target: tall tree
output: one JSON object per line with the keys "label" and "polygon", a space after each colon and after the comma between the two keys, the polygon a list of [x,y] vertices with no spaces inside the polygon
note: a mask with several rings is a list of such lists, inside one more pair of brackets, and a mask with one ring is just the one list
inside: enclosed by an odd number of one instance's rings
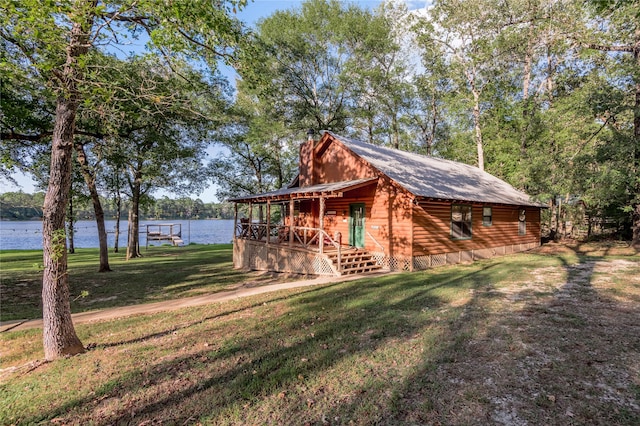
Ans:
{"label": "tall tree", "polygon": [[411,60],[415,53],[413,48],[409,46],[412,34],[408,31],[410,19],[406,6],[392,2],[383,2],[376,10],[352,9],[342,19],[344,27],[339,35],[349,55],[340,78],[344,86],[351,87],[352,99],[349,103],[352,117],[351,126],[355,135],[372,143],[380,143],[380,139],[386,139],[388,144],[396,148],[408,148],[413,142],[407,136],[407,123],[414,93],[411,84],[411,78],[415,71]]}
{"label": "tall tree", "polygon": [[410,119],[415,127],[419,128],[418,137],[422,145],[418,149],[428,155],[434,155],[439,153],[438,143],[449,139],[449,124],[446,119],[447,111],[447,100],[453,91],[454,86],[447,67],[444,53],[438,45],[430,44],[427,49],[423,50],[421,59],[423,70],[413,77],[413,87],[415,91],[413,98],[414,103],[410,113]]}
{"label": "tall tree", "polygon": [[482,171],[485,167],[485,142],[483,138],[483,110],[486,104],[485,99],[488,88],[496,79],[499,74],[498,64],[503,53],[496,43],[499,26],[499,16],[490,0],[461,1],[457,0],[439,0],[418,27],[420,43],[427,50],[440,50],[444,52],[447,63],[453,72],[451,74],[460,90],[465,90],[470,97],[467,101],[472,123],[472,129],[477,155],[477,165]]}
{"label": "tall tree", "polygon": [[108,254],[107,233],[105,223],[105,216],[97,185],[96,170],[96,164],[91,164],[88,158],[85,148],[85,144],[80,138],[76,138],[74,142],[76,157],[79,163],[81,172],[90,195],[92,202],[98,232],[100,261],[99,262],[99,272],[107,272],[112,270],[109,265]]}
{"label": "tall tree", "polygon": [[594,9],[593,24],[588,26],[584,34],[578,34],[582,47],[591,50],[606,53],[609,60],[616,79],[615,88],[622,86],[626,95],[621,100],[620,109],[616,115],[617,119],[605,123],[610,125],[629,115],[631,132],[627,135],[616,127],[620,138],[626,139],[633,162],[629,171],[631,178],[628,190],[630,195],[626,204],[626,210],[630,213],[632,228],[632,243],[635,247],[640,248],[640,23],[638,19],[640,15],[640,0],[593,0]]}
{"label": "tall tree", "polygon": [[[20,154],[19,160],[13,164],[24,170],[28,170],[35,179],[46,186],[46,178],[42,175],[37,176],[33,164],[50,155],[49,151],[41,150],[49,145],[54,123],[55,98],[50,90],[43,89],[47,85],[33,74],[29,80],[19,82],[20,93],[5,89],[2,105],[3,127],[3,149],[8,148],[6,152],[12,155]],[[74,134],[81,135],[83,142],[76,138],[76,158],[80,163],[80,169],[93,199],[100,240],[100,272],[109,271],[106,236],[102,211],[95,182],[95,175],[87,161],[84,145],[88,144],[90,140],[103,137],[97,129],[101,124],[93,116],[92,120],[83,120],[76,124]],[[74,186],[70,199],[67,218],[68,250],[70,254],[74,252],[74,194],[81,194],[80,183]],[[9,89],[15,84],[15,76],[6,73]],[[86,102],[78,109],[85,111],[79,115],[87,115],[89,110]],[[13,166],[4,161],[3,166]],[[46,166],[47,177],[50,169]]]}
{"label": "tall tree", "polygon": [[[172,73],[154,58],[139,58],[121,73],[127,76],[113,91],[115,98],[121,97],[129,99],[128,103],[120,105],[114,110],[109,110],[108,116],[118,116],[112,120],[117,123],[118,135],[111,138],[112,145],[108,159],[112,161],[113,170],[121,170],[125,179],[130,202],[127,258],[139,257],[139,216],[140,202],[153,191],[164,187],[176,192],[198,189],[204,184],[202,163],[206,156],[205,149],[212,140],[213,131],[219,124],[228,107],[228,87],[225,81],[218,76],[204,77],[192,67],[174,62],[173,69],[178,73]],[[142,62],[147,66],[140,66],[137,62]]]}
{"label": "tall tree", "polygon": [[123,195],[126,178],[124,168],[124,159],[119,150],[117,144],[108,142],[105,146],[106,149],[104,155],[106,159],[104,168],[104,172],[101,177],[101,180],[110,200],[113,204],[114,208],[115,225],[114,234],[114,245],[113,249],[116,254],[119,250],[120,226],[123,204]]}
{"label": "tall tree", "polygon": [[240,81],[231,119],[217,137],[219,153],[211,162],[209,167],[212,177],[219,184],[218,197],[223,198],[282,188],[291,181],[298,158],[299,132],[288,129],[287,124],[280,113],[277,103],[272,102],[271,98],[257,95],[245,82]]}
{"label": "tall tree", "polygon": [[7,52],[8,65],[18,72],[26,69],[50,81],[56,92],[55,122],[52,136],[50,178],[44,205],[43,230],[43,257],[45,267],[43,277],[43,339],[46,359],[84,352],[83,347],[74,330],[70,313],[66,248],[64,233],[64,220],[69,194],[74,134],[78,107],[82,101],[91,97],[85,78],[88,55],[94,50],[119,43],[121,33],[146,31],[150,38],[149,47],[160,53],[168,60],[182,54],[203,55],[208,65],[215,68],[216,61],[230,53],[224,47],[236,42],[239,28],[229,14],[235,5],[245,1],[195,2],[178,1],[168,4],[162,1],[128,1],[104,3],[97,0],[62,1],[54,3],[27,0],[20,2],[4,1],[0,7],[0,37]]}
{"label": "tall tree", "polygon": [[342,131],[346,129],[349,123],[350,87],[343,84],[340,77],[350,54],[341,42],[344,32],[348,27],[344,20],[350,18],[350,11],[358,10],[353,6],[345,6],[337,0],[310,0],[303,3],[298,10],[279,11],[259,23],[254,43],[244,55],[245,60],[239,62],[236,67],[244,81],[258,91],[260,96],[272,98],[278,105],[289,127],[301,131],[309,128]]}

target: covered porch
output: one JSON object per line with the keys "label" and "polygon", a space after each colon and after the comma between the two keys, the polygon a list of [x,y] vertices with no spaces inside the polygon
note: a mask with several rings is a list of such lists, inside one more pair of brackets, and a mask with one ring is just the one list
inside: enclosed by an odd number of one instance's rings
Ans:
{"label": "covered porch", "polygon": [[[235,204],[234,229],[234,267],[261,270],[320,275],[341,275],[347,273],[358,273],[379,269],[379,265],[363,250],[345,244],[340,232],[330,233],[325,227],[326,203],[327,199],[343,197],[345,192],[370,184],[375,178],[316,185],[302,188],[297,187],[232,199]],[[246,204],[242,218],[239,209],[239,204]]]}

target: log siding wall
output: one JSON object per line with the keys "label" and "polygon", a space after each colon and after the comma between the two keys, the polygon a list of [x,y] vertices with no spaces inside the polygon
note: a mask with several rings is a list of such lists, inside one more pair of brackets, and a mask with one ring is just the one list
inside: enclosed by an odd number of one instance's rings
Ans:
{"label": "log siding wall", "polygon": [[[414,256],[474,250],[486,248],[502,247],[517,244],[540,243],[540,208],[526,207],[526,235],[518,235],[518,218],[521,207],[515,206],[472,204],[472,237],[468,239],[452,239],[451,234],[451,202],[429,201],[421,201],[414,207],[413,250]],[[492,226],[483,226],[483,208],[486,206],[492,207]],[[455,204],[466,204],[460,201]]]}
{"label": "log siding wall", "polygon": [[373,178],[379,176],[379,172],[367,162],[356,156],[347,148],[343,145],[338,143],[332,143],[330,138],[321,145],[314,147],[314,154],[315,161],[309,160],[308,162],[313,164],[313,184],[338,182],[364,178]]}
{"label": "log siding wall", "polygon": [[[420,256],[510,246],[516,244],[531,244],[540,242],[540,208],[526,207],[527,230],[524,236],[518,235],[518,215],[520,206],[472,204],[472,235],[471,239],[457,240],[451,238],[451,202],[423,200],[414,205],[413,195],[393,182],[386,176],[381,174],[368,163],[357,157],[343,145],[329,139],[319,144],[305,143],[301,149],[301,169],[311,173],[313,178],[303,179],[308,184],[339,182],[359,178],[378,176],[378,181],[366,187],[344,193],[344,198],[326,199],[326,211],[336,211],[335,215],[325,215],[325,229],[331,236],[340,231],[344,245],[349,242],[349,205],[355,203],[365,203],[365,249],[392,258],[404,259]],[[319,202],[314,200],[312,211],[304,221],[308,226],[319,227]],[[486,205],[492,207],[492,226],[483,226],[483,209]],[[456,204],[469,205],[470,203],[456,202]]]}
{"label": "log siding wall", "polygon": [[[345,146],[329,139],[313,148],[313,158],[306,157],[311,151],[309,146],[301,150],[301,163],[306,163],[305,170],[313,169],[313,178],[307,181],[315,183],[330,183],[370,177],[378,177],[378,181],[362,188],[345,192],[343,198],[328,199],[326,203],[326,211],[337,211],[335,216],[325,215],[325,229],[331,236],[340,231],[343,244],[349,244],[349,219],[350,205],[356,203],[365,203],[365,249],[397,256],[410,256],[412,248],[411,241],[412,224],[411,219],[411,194],[396,185],[387,177],[381,174],[367,162],[356,156]],[[314,202],[314,215],[317,219],[319,213],[318,202]]]}
{"label": "log siding wall", "polygon": [[356,203],[363,203],[365,207],[365,249],[370,251],[383,252],[390,256],[397,256],[406,257],[411,256],[411,235],[412,231],[411,212],[411,197],[407,192],[396,187],[385,179],[381,178],[367,187],[345,192],[344,197],[328,199],[326,203],[326,211],[336,211],[335,215],[325,215],[325,230],[332,236],[337,232],[341,233],[343,245],[349,242],[349,221],[350,205]]}

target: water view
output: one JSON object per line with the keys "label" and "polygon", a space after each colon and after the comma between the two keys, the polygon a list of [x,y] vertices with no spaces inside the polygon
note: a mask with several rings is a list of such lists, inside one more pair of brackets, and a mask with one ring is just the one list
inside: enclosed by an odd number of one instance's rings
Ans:
{"label": "water view", "polygon": [[[233,220],[169,220],[165,221],[140,221],[140,243],[141,247],[146,245],[146,225],[175,224],[181,225],[181,237],[185,244],[193,243],[204,244],[216,244],[231,243],[233,235]],[[42,223],[38,221],[1,221],[0,226],[0,250],[21,249],[42,249]],[[78,221],[75,226],[75,235],[74,240],[75,248],[95,248],[99,246],[96,221]],[[110,248],[114,246],[115,236],[115,220],[105,221],[108,235],[108,244]],[[120,228],[119,247],[126,247],[127,235],[127,221],[120,221]],[[152,241],[149,245],[169,244],[169,241]],[[174,226],[174,232],[178,228]]]}

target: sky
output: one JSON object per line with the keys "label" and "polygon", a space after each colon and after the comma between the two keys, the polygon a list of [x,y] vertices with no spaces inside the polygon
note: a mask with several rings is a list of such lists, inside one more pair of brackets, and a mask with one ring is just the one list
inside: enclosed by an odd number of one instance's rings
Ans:
{"label": "sky", "polygon": [[[287,10],[300,7],[303,1],[299,0],[250,0],[247,6],[238,12],[237,17],[250,26],[254,27],[260,19],[267,17],[279,10]],[[27,193],[33,193],[38,191],[31,177],[21,172],[17,172],[12,175],[19,185],[15,185],[0,176],[0,193],[21,191]],[[191,198],[199,198],[204,202],[220,202],[215,196],[215,189],[213,186],[199,194],[192,194]],[[364,8],[368,8],[372,9],[378,6],[383,0],[352,0],[344,3],[354,3],[359,5]],[[428,0],[396,0],[405,2],[411,10],[418,8],[427,6],[432,1]],[[177,198],[177,196],[163,191],[159,191],[153,194],[157,197],[167,196],[170,198]],[[230,81],[234,81],[235,77],[232,69],[222,70],[224,74],[226,74]],[[208,155],[215,155],[215,150],[210,150]],[[131,46],[133,51],[136,46]]]}

